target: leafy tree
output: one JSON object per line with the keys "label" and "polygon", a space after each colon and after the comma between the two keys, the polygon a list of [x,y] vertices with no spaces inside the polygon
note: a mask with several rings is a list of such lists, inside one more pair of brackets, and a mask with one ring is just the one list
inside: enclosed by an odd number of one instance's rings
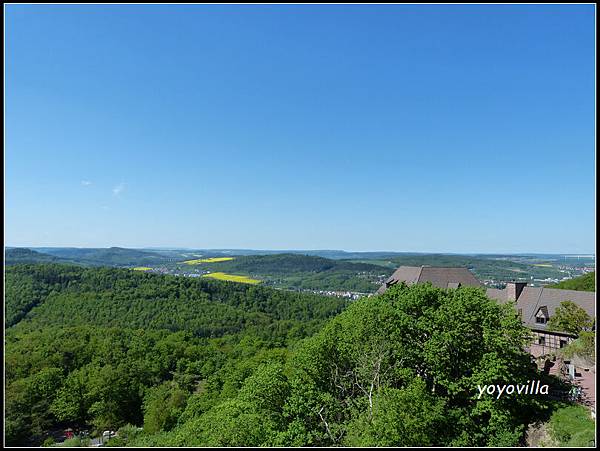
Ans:
{"label": "leafy tree", "polygon": [[374,411],[365,411],[348,426],[348,432],[344,442],[347,446],[427,446],[433,444],[434,440],[433,430],[444,422],[444,400],[437,398],[429,392],[424,381],[420,378],[416,378],[404,388],[400,389],[386,387],[377,392],[374,398]]}
{"label": "leafy tree", "polygon": [[[333,445],[347,443],[399,445],[405,444],[462,445],[481,445],[511,441],[514,445],[522,432],[522,426],[531,408],[514,396],[498,400],[476,399],[476,384],[511,383],[524,383],[534,375],[529,357],[522,349],[529,339],[529,333],[520,323],[512,306],[502,306],[487,298],[483,290],[469,287],[446,291],[427,285],[406,286],[399,284],[380,296],[358,301],[333,320],[299,349],[292,364],[291,393],[285,408],[289,426],[282,436],[285,443],[291,445]],[[414,435],[381,428],[381,416],[396,424],[401,422],[406,410],[431,427],[423,429],[413,428]],[[442,405],[445,409],[444,417],[436,415]],[[408,399],[413,399],[408,410]]]}
{"label": "leafy tree", "polygon": [[58,391],[57,395],[50,409],[60,421],[81,424],[85,424],[87,417],[87,411],[90,405],[86,390],[87,376],[85,369],[77,369],[70,373],[62,386]]}
{"label": "leafy tree", "polygon": [[271,418],[262,416],[260,411],[255,410],[251,403],[234,398],[216,406],[200,417],[190,421],[177,431],[174,440],[174,446],[226,446],[230,447],[241,446],[262,446],[266,444],[276,431],[277,426]]}
{"label": "leafy tree", "polygon": [[548,320],[548,328],[551,330],[556,330],[571,333],[576,335],[591,328],[593,323],[592,319],[583,308],[571,301],[563,301],[560,306],[556,309],[555,314]]}
{"label": "leafy tree", "polygon": [[252,375],[247,378],[235,397],[212,407],[205,413],[185,422],[176,432],[173,443],[178,446],[202,445],[207,446],[258,446],[267,445],[276,441],[277,434],[283,427],[283,421],[282,413],[289,389],[286,377],[283,373],[283,364],[276,362],[268,362],[259,366]]}
{"label": "leafy tree", "polygon": [[169,381],[158,386],[154,387],[149,390],[144,403],[144,428],[146,432],[153,433],[157,433],[162,430],[167,431],[171,430],[175,425],[185,406],[188,394]]}

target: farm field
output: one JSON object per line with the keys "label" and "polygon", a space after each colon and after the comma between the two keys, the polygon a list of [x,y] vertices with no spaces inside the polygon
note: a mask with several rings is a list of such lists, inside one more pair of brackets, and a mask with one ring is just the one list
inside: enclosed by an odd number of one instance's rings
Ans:
{"label": "farm field", "polygon": [[214,257],[212,258],[197,259],[184,261],[183,263],[190,265],[195,265],[203,263],[214,263],[228,261],[235,259],[232,257]]}
{"label": "farm field", "polygon": [[201,277],[211,278],[219,280],[237,282],[241,283],[254,284],[258,284],[262,282],[259,280],[250,278],[246,276],[240,275],[229,274],[221,272],[216,272],[212,273],[206,274]]}
{"label": "farm field", "polygon": [[153,269],[149,267],[133,267],[135,268],[131,268],[135,271],[149,271]]}

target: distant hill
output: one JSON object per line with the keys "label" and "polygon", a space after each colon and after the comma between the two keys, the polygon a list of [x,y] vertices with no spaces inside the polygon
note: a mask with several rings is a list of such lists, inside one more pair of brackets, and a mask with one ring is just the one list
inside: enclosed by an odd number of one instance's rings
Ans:
{"label": "distant hill", "polygon": [[282,254],[270,255],[237,256],[232,260],[215,263],[203,263],[198,267],[206,270],[245,275],[267,281],[271,284],[284,288],[318,290],[331,290],[342,291],[347,290],[368,293],[374,292],[380,285],[382,276],[389,276],[393,270],[376,264],[329,259],[315,256],[287,253]]}
{"label": "distant hill", "polygon": [[47,254],[74,262],[82,263],[92,265],[101,265],[112,266],[157,265],[169,261],[169,258],[154,252],[116,247],[108,248],[37,248],[37,250]]}
{"label": "distant hill", "polygon": [[241,256],[229,261],[209,264],[225,271],[237,271],[252,272],[258,275],[273,274],[288,274],[296,272],[313,272],[317,273],[325,271],[337,270],[366,271],[376,271],[381,272],[382,268],[378,265],[366,263],[359,263],[340,260],[336,260],[315,256],[295,254],[277,254],[275,255],[265,255]]}
{"label": "distant hill", "polygon": [[543,279],[549,278],[554,279],[560,279],[565,275],[556,267],[549,265],[540,266],[535,264],[509,260],[506,255],[503,259],[477,256],[444,254],[425,254],[417,255],[412,255],[392,256],[387,258],[364,260],[353,259],[354,262],[360,261],[378,264],[387,267],[396,268],[403,265],[408,266],[432,266],[455,267],[465,267],[469,269],[481,280],[492,280],[501,281],[520,280]]}
{"label": "distant hill", "polygon": [[322,320],[335,314],[345,307],[346,301],[313,295],[276,290],[271,288],[196,278],[177,277],[154,274],[142,274],[125,269],[46,264],[30,265],[14,265],[6,269],[6,327],[19,325],[30,330],[55,325],[110,327],[179,330],[187,331],[197,336],[218,336],[239,331],[253,324],[265,326],[275,321],[287,321],[283,328],[290,326],[293,320],[308,322]]}
{"label": "distant hill", "polygon": [[595,272],[591,272],[575,278],[557,283],[558,284],[549,285],[546,287],[551,288],[566,289],[580,291],[587,291],[594,292],[596,291],[595,276]]}
{"label": "distant hill", "polygon": [[32,264],[37,263],[67,263],[70,261],[58,257],[24,248],[10,248],[5,250],[5,264],[10,265],[22,263]]}
{"label": "distant hill", "polygon": [[425,255],[420,253],[408,252],[381,251],[361,252],[354,252],[339,250],[287,250],[231,249],[169,249],[145,248],[141,250],[147,250],[163,254],[169,254],[198,253],[206,257],[217,256],[250,256],[284,254],[292,254],[308,256],[314,256],[337,260],[346,259],[370,259],[387,258],[395,256],[414,255]]}

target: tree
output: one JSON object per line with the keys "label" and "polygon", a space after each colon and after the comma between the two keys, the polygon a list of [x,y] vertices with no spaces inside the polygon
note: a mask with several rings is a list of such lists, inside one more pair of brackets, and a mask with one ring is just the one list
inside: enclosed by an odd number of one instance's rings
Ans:
{"label": "tree", "polygon": [[431,394],[423,380],[417,377],[403,389],[384,388],[377,393],[374,400],[374,410],[360,416],[348,426],[348,434],[343,443],[348,446],[430,446],[434,441],[434,436],[431,432],[435,427],[443,422],[444,410],[444,400]]}
{"label": "tree", "polygon": [[[389,289],[382,295],[357,301],[329,323],[316,335],[306,340],[290,363],[290,396],[283,411],[289,422],[282,441],[292,446],[353,444],[397,446],[409,445],[459,445],[516,444],[521,434],[529,412],[528,399],[511,396],[499,399],[477,399],[477,384],[525,383],[536,375],[524,348],[531,335],[518,319],[513,306],[499,304],[487,298],[483,290],[464,286],[456,290],[442,290],[427,284],[408,287],[402,283]],[[445,415],[438,414],[442,405]],[[410,418],[419,419],[413,424]]]}
{"label": "tree", "polygon": [[188,394],[176,386],[171,382],[166,382],[149,390],[144,405],[145,414],[144,417],[144,431],[151,433],[156,433],[162,430],[169,431],[176,425],[177,421],[185,406]]}
{"label": "tree", "polygon": [[593,323],[592,319],[583,308],[580,307],[572,301],[563,301],[560,306],[556,309],[555,314],[548,320],[548,328],[551,330],[561,331],[571,333],[577,335],[581,332],[590,329]]}

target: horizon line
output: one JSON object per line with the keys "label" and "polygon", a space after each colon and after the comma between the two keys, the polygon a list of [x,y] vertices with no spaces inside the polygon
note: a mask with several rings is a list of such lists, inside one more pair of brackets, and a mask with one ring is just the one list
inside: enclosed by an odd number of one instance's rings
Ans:
{"label": "horizon line", "polygon": [[93,246],[47,246],[49,245],[21,246],[5,245],[4,249],[15,248],[27,248],[31,249],[40,248],[47,248],[96,249],[105,249],[116,248],[138,250],[192,250],[215,251],[258,251],[281,252],[333,252],[356,253],[407,253],[414,254],[477,255],[525,255],[529,254],[542,255],[558,255],[572,257],[595,257],[595,252],[560,252],[538,251],[515,251],[511,252],[503,251],[488,251],[484,252],[478,251],[424,251],[404,250],[400,251],[396,250],[357,250],[335,249],[318,248],[314,249],[304,248],[238,248],[216,247],[197,247],[175,246],[143,246],[139,247],[119,246],[107,246],[103,247]]}

